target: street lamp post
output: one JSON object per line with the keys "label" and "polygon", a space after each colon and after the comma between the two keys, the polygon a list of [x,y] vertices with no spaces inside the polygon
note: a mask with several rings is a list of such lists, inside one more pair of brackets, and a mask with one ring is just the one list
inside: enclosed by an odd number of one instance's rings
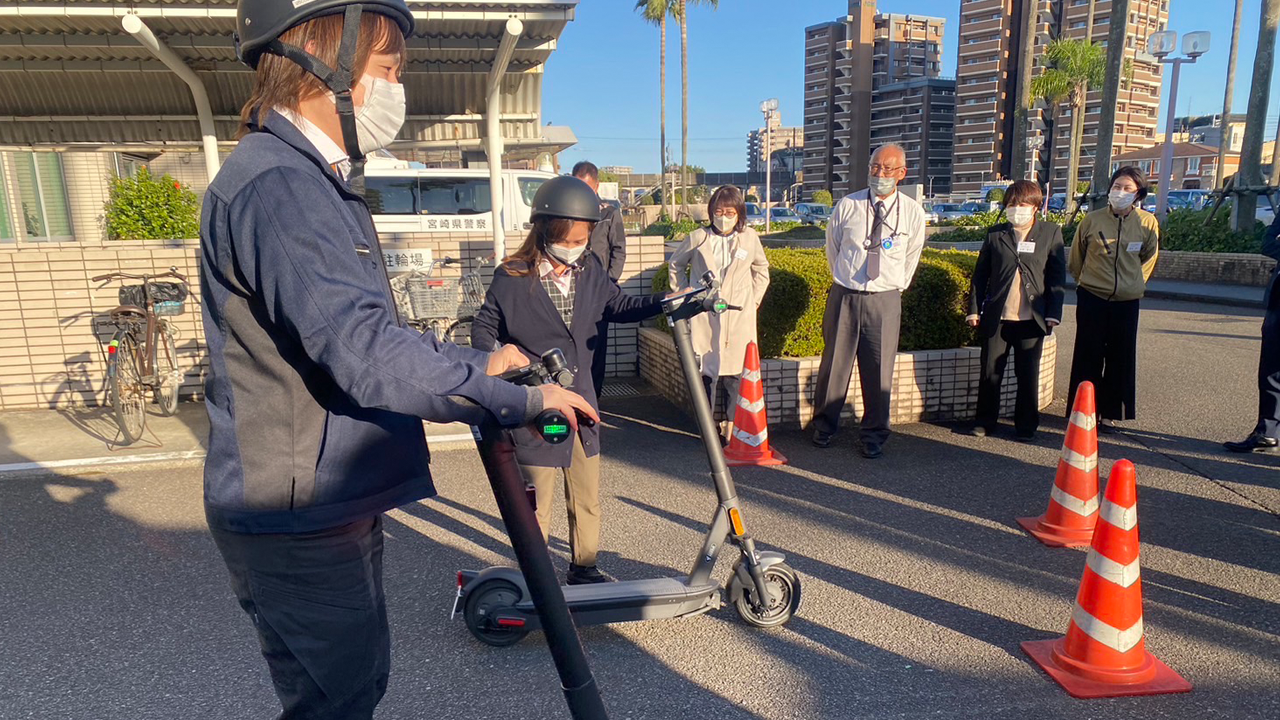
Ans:
{"label": "street lamp post", "polygon": [[779,107],[779,102],[775,97],[761,102],[760,109],[764,115],[766,127],[764,155],[766,168],[766,187],[764,201],[764,210],[766,222],[766,236],[771,230],[771,209],[769,205],[771,198],[771,121],[773,115]]}
{"label": "street lamp post", "polygon": [[1037,167],[1039,163],[1039,158],[1038,154],[1039,150],[1044,144],[1045,140],[1037,129],[1036,134],[1027,140],[1028,151],[1035,156],[1035,162],[1027,162],[1027,178],[1034,182],[1038,181],[1038,172]]}
{"label": "street lamp post", "polygon": [[1157,214],[1162,219],[1166,217],[1168,210],[1168,200],[1173,171],[1174,129],[1180,65],[1193,63],[1209,49],[1210,33],[1205,31],[1187,33],[1182,40],[1182,52],[1187,57],[1171,57],[1177,42],[1177,34],[1170,29],[1150,35],[1148,39],[1148,51],[1159,62],[1171,66],[1171,74],[1164,142],[1158,181]]}

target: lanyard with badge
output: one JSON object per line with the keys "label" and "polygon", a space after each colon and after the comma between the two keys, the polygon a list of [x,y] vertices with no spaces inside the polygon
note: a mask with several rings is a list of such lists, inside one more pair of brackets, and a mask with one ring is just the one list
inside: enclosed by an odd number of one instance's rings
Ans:
{"label": "lanyard with badge", "polygon": [[[900,222],[900,216],[901,204],[899,199],[895,198],[894,203],[894,220],[892,226],[889,225],[887,216],[881,221],[881,231],[883,239],[880,245],[885,250],[891,250],[895,244],[893,238],[897,235]],[[864,249],[870,251],[873,245],[873,236],[875,229],[875,206],[872,201],[872,195],[868,191],[868,216],[872,218],[872,222],[868,223],[868,228],[864,243]]]}

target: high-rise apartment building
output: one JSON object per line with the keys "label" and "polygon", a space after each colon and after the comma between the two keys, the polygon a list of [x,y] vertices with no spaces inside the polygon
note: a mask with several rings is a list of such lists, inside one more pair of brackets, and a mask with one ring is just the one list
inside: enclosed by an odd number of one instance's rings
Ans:
{"label": "high-rise apartment building", "polygon": [[[961,0],[952,183],[953,194],[975,196],[985,183],[1011,180],[1019,50],[1023,46],[1024,3],[1014,0]],[[1162,75],[1161,66],[1138,57],[1149,35],[1167,26],[1169,0],[1131,0],[1125,50],[1133,68],[1132,78],[1123,80],[1117,104],[1112,154],[1116,155],[1155,144]],[[1089,39],[1105,47],[1110,27],[1111,0],[1095,0],[1092,29],[1088,25],[1089,0],[1037,0],[1034,42],[1035,74],[1044,66],[1043,49],[1055,38]],[[1045,138],[1042,147],[1033,153],[1028,166],[1042,184],[1052,178],[1052,192],[1065,192],[1069,158],[1071,110],[1064,102],[1055,112],[1041,98],[1032,113],[1033,133]],[[1079,180],[1088,180],[1094,166],[1098,124],[1101,116],[1101,88],[1090,88],[1086,101],[1081,147]]]}
{"label": "high-rise apartment building", "polygon": [[875,0],[849,0],[847,17],[806,28],[804,89],[805,109],[804,195],[823,189],[830,190],[836,198],[865,187],[870,153],[877,146],[891,142],[902,145],[907,154],[908,184],[933,184],[935,192],[947,190],[955,83],[940,78],[942,38],[945,20],[933,17],[878,13]]}
{"label": "high-rise apartment building", "polygon": [[[781,122],[780,113],[774,113],[769,116],[768,127],[750,131],[747,137],[747,172],[765,172],[767,159],[779,150],[803,148],[804,129],[799,127],[783,128]],[[769,146],[766,152],[766,142]]]}

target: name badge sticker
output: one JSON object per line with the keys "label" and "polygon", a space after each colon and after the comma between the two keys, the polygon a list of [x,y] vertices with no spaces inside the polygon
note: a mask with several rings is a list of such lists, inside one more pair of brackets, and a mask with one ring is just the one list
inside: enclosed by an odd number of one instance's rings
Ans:
{"label": "name badge sticker", "polygon": [[747,259],[748,255],[746,250],[740,247],[735,253],[735,258],[739,260],[743,260]]}
{"label": "name badge sticker", "polygon": [[1135,241],[1127,244],[1127,252],[1133,253],[1140,252],[1142,248],[1142,241]]}
{"label": "name badge sticker", "polygon": [[1017,248],[1018,253],[1035,253],[1035,243],[1032,241],[1019,241]]}

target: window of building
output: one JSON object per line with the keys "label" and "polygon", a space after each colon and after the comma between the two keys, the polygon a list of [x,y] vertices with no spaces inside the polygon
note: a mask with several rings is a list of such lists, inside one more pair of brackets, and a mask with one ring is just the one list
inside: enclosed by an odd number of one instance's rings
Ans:
{"label": "window of building", "polygon": [[16,152],[8,154],[12,164],[12,172],[17,191],[15,201],[16,208],[20,214],[19,221],[26,227],[25,239],[29,241],[65,241],[74,240],[72,230],[61,155],[53,152]]}
{"label": "window of building", "polygon": [[1187,159],[1187,165],[1186,174],[1199,174],[1200,171],[1201,157],[1192,157]]}
{"label": "window of building", "polygon": [[9,202],[4,162],[4,157],[0,153],[0,242],[15,242],[16,234],[12,220],[11,207]]}

